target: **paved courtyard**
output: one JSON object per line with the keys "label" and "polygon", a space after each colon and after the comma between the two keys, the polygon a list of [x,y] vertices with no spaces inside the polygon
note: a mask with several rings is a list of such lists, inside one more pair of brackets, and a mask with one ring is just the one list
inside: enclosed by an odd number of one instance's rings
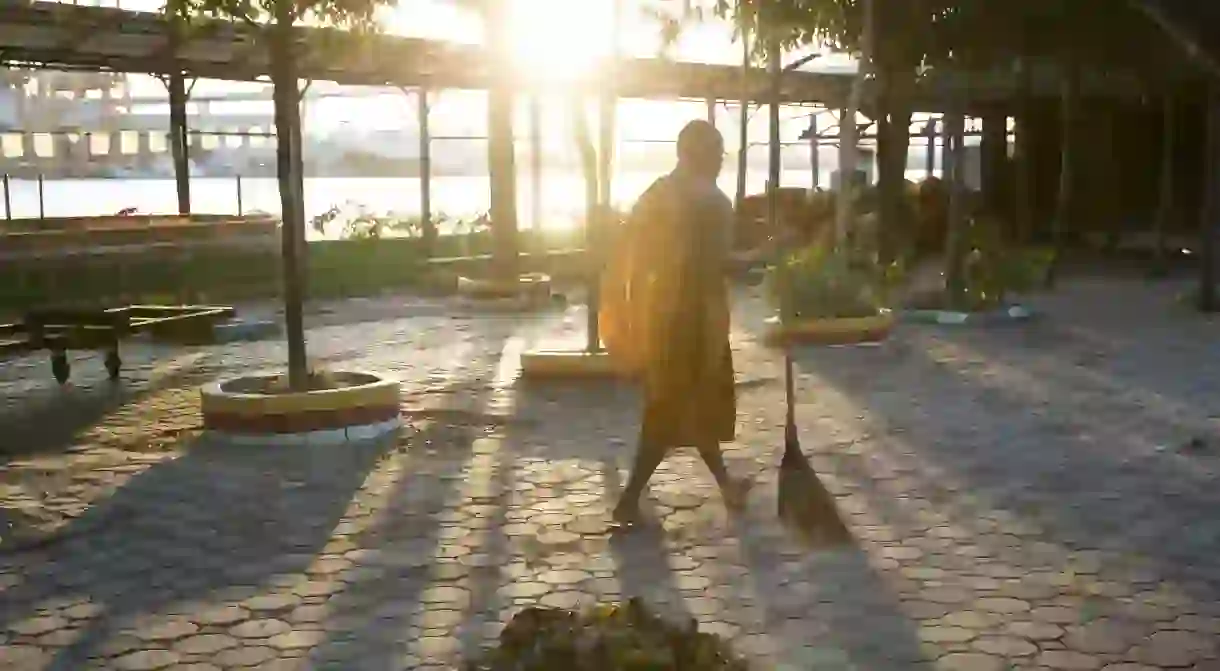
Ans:
{"label": "paved courtyard", "polygon": [[802,443],[858,542],[852,547],[814,552],[791,539],[774,516],[783,419],[781,361],[758,344],[759,302],[743,299],[735,344],[739,382],[739,441],[728,449],[730,467],[756,481],[745,520],[727,520],[709,476],[691,452],[670,459],[653,482],[648,505],[654,528],[612,538],[604,525],[631,456],[637,399],[630,388],[518,385],[516,356],[533,342],[574,338],[584,319],[578,312],[522,318],[456,313],[442,305],[390,299],[343,303],[310,318],[309,347],[319,366],[370,368],[403,377],[405,428],[393,440],[345,449],[238,450],[211,444],[197,432],[196,385],[218,376],[275,366],[285,357],[278,341],[189,349],[135,345],[125,350],[129,371],[120,389],[110,389],[97,358],[80,356],[69,388],[56,388],[42,357],[0,363],[0,479],[0,506],[55,531],[46,544],[0,553],[0,669],[444,669],[493,640],[505,620],[525,605],[573,606],[634,595],[729,638],[762,669],[1093,670],[1220,669],[1220,326],[1176,307],[1169,288],[1113,280],[1075,283],[1035,302],[1046,315],[1030,325],[963,329],[905,325],[882,347],[809,350],[798,356]]}

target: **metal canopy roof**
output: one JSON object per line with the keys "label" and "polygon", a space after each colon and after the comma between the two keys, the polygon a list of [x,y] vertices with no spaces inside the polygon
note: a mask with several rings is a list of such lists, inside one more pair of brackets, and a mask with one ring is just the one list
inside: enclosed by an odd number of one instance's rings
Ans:
{"label": "metal canopy roof", "polygon": [[[52,3],[37,3],[5,7],[0,13],[0,62],[53,69],[77,69],[164,74],[180,70],[191,76],[237,81],[262,79],[269,75],[267,51],[254,28],[225,22],[209,22],[193,25],[176,51],[171,44],[168,21],[158,13]],[[332,81],[342,85],[483,89],[489,81],[488,59],[480,46],[388,35],[356,36],[334,29],[300,27],[298,60],[301,78]],[[620,96],[635,98],[694,98],[739,99],[743,83],[740,67],[636,58],[622,59],[616,76]],[[784,97],[788,102],[837,101],[846,96],[850,76],[797,72],[786,78]],[[751,91],[764,91],[766,72],[755,68],[745,81]],[[574,83],[532,82],[523,77],[520,87],[571,87]],[[574,84],[592,87],[600,83],[592,78]]]}
{"label": "metal canopy roof", "polygon": [[[45,2],[25,3],[0,0],[0,62],[20,66],[54,69],[129,72],[163,75],[178,71],[197,77],[241,81],[264,80],[269,74],[269,56],[256,28],[220,21],[194,23],[176,49],[171,42],[168,20],[159,13]],[[480,46],[388,35],[358,36],[334,29],[298,27],[299,74],[304,79],[332,81],[342,85],[484,89],[490,80],[489,57]],[[638,58],[621,59],[615,79],[620,97],[661,99],[688,98],[740,99],[743,86],[757,98],[766,90],[767,72],[756,67],[744,75],[737,66]],[[970,74],[955,73],[924,78],[917,87],[916,109],[934,111],[949,94],[958,94],[968,107],[1012,101],[1018,84],[1013,73]],[[781,98],[786,102],[821,102],[833,107],[843,106],[850,84],[851,76],[797,71],[786,75]],[[1139,95],[1140,87],[1117,73],[1084,80],[1082,93]],[[520,88],[599,88],[603,81],[595,74],[580,82],[518,81]],[[1058,83],[1053,76],[1035,77],[1034,95],[1058,96]]]}

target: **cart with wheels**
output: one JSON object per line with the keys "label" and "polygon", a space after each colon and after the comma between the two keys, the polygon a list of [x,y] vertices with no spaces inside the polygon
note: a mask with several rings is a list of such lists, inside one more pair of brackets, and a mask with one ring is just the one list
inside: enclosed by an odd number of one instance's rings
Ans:
{"label": "cart with wheels", "polygon": [[104,364],[111,381],[120,378],[122,363],[119,342],[138,333],[170,333],[178,335],[209,333],[217,322],[231,319],[235,314],[233,307],[217,306],[179,306],[133,305],[118,308],[85,310],[75,309],[40,309],[27,312],[22,322],[0,325],[0,357],[20,355],[43,349],[49,350],[52,374],[59,383],[66,383],[72,373],[66,352],[73,349],[104,351]]}

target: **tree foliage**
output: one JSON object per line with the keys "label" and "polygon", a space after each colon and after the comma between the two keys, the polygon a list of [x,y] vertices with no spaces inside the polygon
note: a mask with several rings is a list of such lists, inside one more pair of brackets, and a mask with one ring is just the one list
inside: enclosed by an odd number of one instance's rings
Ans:
{"label": "tree foliage", "polygon": [[851,0],[656,0],[645,7],[645,13],[659,23],[663,46],[673,45],[688,25],[712,19],[723,19],[732,23],[735,39],[744,32],[754,37],[752,48],[755,60],[766,62],[768,45],[777,38],[782,52],[810,46],[824,47],[851,52],[857,49],[862,26],[855,2]]}
{"label": "tree foliage", "polygon": [[350,30],[369,30],[376,26],[376,16],[381,7],[396,5],[395,0],[168,0],[166,7],[167,12],[179,18],[189,20],[197,17],[245,22],[252,25],[261,25],[273,19],[287,18],[292,23],[310,22]]}
{"label": "tree foliage", "polygon": [[1010,66],[1019,58],[1056,64],[1073,63],[1100,71],[1119,69],[1152,75],[1161,74],[1174,56],[1169,44],[1149,20],[1126,3],[1109,0],[945,0],[932,17],[930,55],[972,68],[999,68]]}
{"label": "tree foliage", "polygon": [[[1176,50],[1146,16],[1126,3],[1113,0],[874,0],[874,17],[877,40],[872,54],[879,68],[904,70],[948,66],[977,70],[1010,70],[1020,58],[1054,64],[1074,63],[1101,71],[1121,69],[1152,77],[1164,74],[1165,68],[1180,64]],[[686,23],[715,17],[730,21],[737,31],[745,30],[760,37],[755,55],[764,61],[766,37],[776,36],[785,50],[815,46],[858,55],[864,26],[863,0],[654,0],[649,11],[660,21],[663,38],[674,41]]]}

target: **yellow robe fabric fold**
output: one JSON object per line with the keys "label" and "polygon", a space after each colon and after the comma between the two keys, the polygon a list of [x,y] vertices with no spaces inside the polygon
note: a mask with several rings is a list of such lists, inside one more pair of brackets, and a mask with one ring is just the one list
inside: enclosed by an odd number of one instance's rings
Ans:
{"label": "yellow robe fabric fold", "polygon": [[706,198],[671,175],[658,181],[642,196],[621,229],[601,279],[599,323],[602,341],[619,370],[643,382],[646,399],[644,430],[657,443],[691,445],[732,441],[735,427],[735,397],[729,339],[729,305],[718,232],[723,213],[703,205]]}

